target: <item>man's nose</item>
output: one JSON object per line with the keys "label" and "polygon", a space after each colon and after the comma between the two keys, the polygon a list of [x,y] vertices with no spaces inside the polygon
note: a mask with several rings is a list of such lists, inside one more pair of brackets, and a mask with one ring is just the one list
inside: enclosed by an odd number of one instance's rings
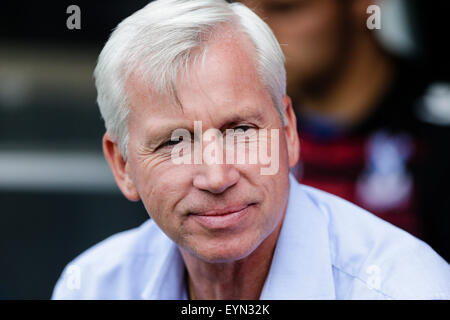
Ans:
{"label": "man's nose", "polygon": [[203,164],[201,170],[194,178],[193,183],[195,187],[201,190],[210,192],[216,194],[222,193],[237,183],[240,177],[238,170],[232,165],[226,164]]}

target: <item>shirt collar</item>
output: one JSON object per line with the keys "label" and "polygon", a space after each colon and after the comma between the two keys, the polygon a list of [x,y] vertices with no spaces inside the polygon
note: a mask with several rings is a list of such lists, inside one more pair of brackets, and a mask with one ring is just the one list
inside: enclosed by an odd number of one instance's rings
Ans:
{"label": "shirt collar", "polygon": [[290,191],[288,205],[272,261],[272,265],[262,291],[261,298],[265,300],[286,299],[335,299],[335,294],[327,224],[326,218],[313,201],[306,193],[300,184],[290,174]]}
{"label": "shirt collar", "polygon": [[[291,299],[335,299],[335,294],[326,218],[313,201],[305,192],[292,175],[290,175],[290,191],[287,209],[274,253],[270,270],[262,291],[260,298],[264,300]],[[141,296],[144,299],[162,299],[173,300],[186,299],[185,269],[183,260],[178,248],[174,242],[164,235],[164,240],[158,243],[159,251],[163,253],[160,260],[156,262],[149,280]]]}

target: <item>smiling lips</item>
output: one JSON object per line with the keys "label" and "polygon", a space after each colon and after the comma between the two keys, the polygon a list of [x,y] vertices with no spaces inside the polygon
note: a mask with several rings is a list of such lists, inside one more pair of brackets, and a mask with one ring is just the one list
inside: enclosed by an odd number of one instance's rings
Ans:
{"label": "smiling lips", "polygon": [[246,215],[252,206],[254,204],[247,204],[245,205],[233,206],[218,210],[212,210],[204,212],[192,214],[192,217],[205,227],[209,229],[223,229],[232,227],[238,224]]}

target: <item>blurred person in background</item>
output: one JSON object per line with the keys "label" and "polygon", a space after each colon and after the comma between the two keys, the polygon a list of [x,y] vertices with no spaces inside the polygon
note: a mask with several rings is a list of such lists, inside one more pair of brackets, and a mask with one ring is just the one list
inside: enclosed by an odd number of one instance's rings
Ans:
{"label": "blurred person in background", "polygon": [[446,193],[450,159],[446,146],[449,136],[449,113],[443,105],[450,100],[450,87],[432,81],[432,74],[415,62],[400,58],[389,52],[381,45],[374,32],[368,29],[366,22],[370,15],[366,9],[376,1],[366,0],[244,0],[243,3],[255,10],[272,28],[285,53],[288,84],[288,93],[292,98],[298,121],[301,151],[300,161],[294,170],[296,178],[304,184],[311,185],[349,200],[428,242],[449,261],[450,257],[449,237],[450,213],[449,197]]}

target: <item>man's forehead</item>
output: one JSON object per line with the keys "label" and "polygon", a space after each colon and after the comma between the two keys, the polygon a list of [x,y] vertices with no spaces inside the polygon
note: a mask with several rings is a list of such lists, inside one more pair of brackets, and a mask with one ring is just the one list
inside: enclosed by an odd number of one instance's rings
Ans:
{"label": "man's forehead", "polygon": [[140,114],[150,112],[155,116],[174,117],[191,117],[191,113],[206,112],[217,112],[217,108],[241,105],[245,107],[257,103],[255,99],[261,101],[262,95],[270,96],[267,90],[262,84],[256,68],[255,57],[246,38],[233,36],[228,38],[218,38],[209,44],[204,60],[195,65],[191,64],[187,74],[180,72],[177,79],[176,98],[166,94],[159,94],[152,89],[150,84],[136,74],[131,74],[127,86],[129,96],[131,112],[136,111]]}
{"label": "man's forehead", "polygon": [[126,86],[130,115],[137,113],[139,114],[148,113],[156,114],[161,113],[161,114],[173,112],[175,114],[180,111],[180,106],[176,104],[173,98],[166,94],[161,94],[155,91],[149,83],[139,75],[133,72],[127,80]]}
{"label": "man's forehead", "polygon": [[[244,114],[255,113],[254,109],[259,109],[252,107],[258,105],[252,95],[240,95],[241,99],[236,99],[236,95],[231,93],[218,99],[214,99],[216,95],[205,92],[203,97],[196,96],[195,93],[190,94],[188,99],[185,94],[178,92],[175,99],[167,95],[161,95],[156,93],[142,80],[135,79],[129,83],[132,88],[130,91],[131,95],[129,100],[130,104],[130,116],[139,117],[139,118],[150,117],[156,121],[171,120],[177,121],[192,120],[200,120],[209,114],[213,114],[215,118],[232,114]],[[185,85],[188,89],[194,86]]]}
{"label": "man's forehead", "polygon": [[262,109],[254,106],[242,105],[232,109],[216,109],[214,114],[197,114],[196,116],[188,115],[182,112],[177,115],[172,115],[160,113],[152,114],[152,116],[147,118],[142,118],[147,125],[144,125],[145,129],[149,135],[155,135],[159,132],[164,133],[168,133],[173,131],[176,129],[183,128],[194,132],[195,124],[198,120],[202,123],[203,131],[212,128],[224,130],[230,127],[230,126],[245,122],[259,123],[260,124],[267,122],[265,118],[267,115]]}
{"label": "man's forehead", "polygon": [[130,114],[130,118],[136,119],[146,122],[151,122],[152,126],[168,124],[178,124],[182,127],[193,127],[194,121],[203,121],[212,125],[227,122],[241,121],[249,118],[258,119],[262,119],[265,111],[261,102],[251,98],[247,99],[237,100],[226,99],[219,104],[212,103],[199,107],[190,103],[183,103],[182,99],[180,103],[176,103],[166,96],[162,97],[153,96],[148,98],[144,96],[142,101],[148,101],[148,103],[135,105],[135,107],[131,107]]}

